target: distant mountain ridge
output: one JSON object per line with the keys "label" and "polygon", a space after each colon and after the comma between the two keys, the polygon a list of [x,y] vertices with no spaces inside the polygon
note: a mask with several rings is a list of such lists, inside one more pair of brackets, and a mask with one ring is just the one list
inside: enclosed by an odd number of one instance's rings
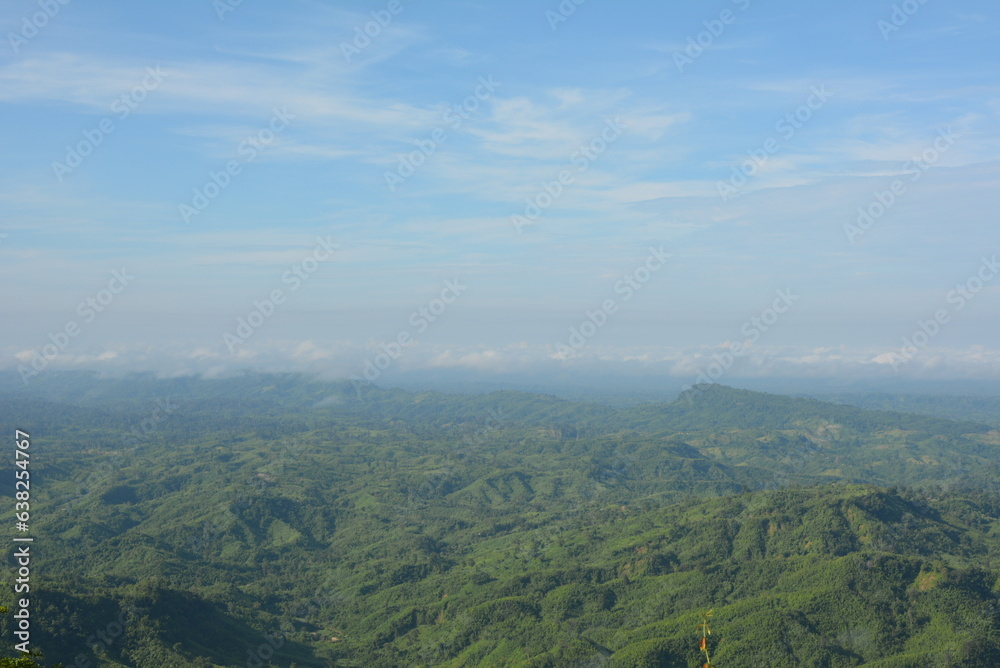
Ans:
{"label": "distant mountain ridge", "polygon": [[[718,384],[696,385],[669,402],[643,404],[628,408],[613,408],[597,403],[565,400],[554,396],[504,390],[472,395],[412,391],[353,384],[349,381],[325,381],[300,374],[273,374],[247,373],[216,379],[193,377],[159,378],[149,373],[104,378],[89,372],[49,372],[25,387],[11,372],[0,373],[0,394],[13,397],[27,395],[72,405],[113,407],[170,396],[238,405],[276,405],[303,410],[312,407],[348,408],[411,417],[415,414],[457,418],[502,404],[512,419],[533,425],[572,417],[584,425],[619,415],[624,429],[651,423],[656,428],[682,429],[689,425],[700,429],[736,424],[742,427],[781,428],[787,421],[812,416],[857,420],[859,415],[842,403],[738,389]],[[911,422],[918,413],[856,407],[863,411],[864,420],[885,427],[906,415]],[[940,426],[954,419],[927,416],[928,420],[919,424]],[[980,429],[990,425],[957,419],[970,428]],[[716,413],[713,422],[704,422],[706,410]],[[933,398],[922,398],[918,403],[924,408]],[[989,404],[986,398],[968,398],[980,400],[983,408]],[[583,406],[591,417],[579,415]],[[883,398],[880,405],[891,403]]]}
{"label": "distant mountain ridge", "polygon": [[[1000,433],[987,425],[882,411],[710,385],[696,387],[672,402],[617,408],[513,391],[460,395],[355,386],[298,376],[249,374],[226,379],[107,378],[53,374],[24,391],[0,383],[1,428],[31,430],[39,611],[33,637],[51,658],[69,663],[83,651],[92,666],[244,666],[262,646],[277,665],[322,666],[686,666],[697,660],[692,633],[699,611],[717,609],[718,663],[729,668],[996,666],[1000,652],[997,587],[1000,576]],[[134,623],[98,657],[87,638],[126,609],[136,609]]]}

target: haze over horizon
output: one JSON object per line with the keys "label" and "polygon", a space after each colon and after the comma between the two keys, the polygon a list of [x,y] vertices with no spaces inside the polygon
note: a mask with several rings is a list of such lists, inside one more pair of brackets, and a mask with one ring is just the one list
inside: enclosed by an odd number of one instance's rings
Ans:
{"label": "haze over horizon", "polygon": [[554,378],[629,374],[677,381],[796,378],[879,383],[1000,380],[1000,272],[995,214],[1000,182],[998,8],[984,1],[827,4],[736,0],[676,8],[655,3],[541,2],[293,2],[279,6],[229,0],[145,4],[15,1],[1,13],[0,104],[6,158],[0,163],[0,269],[4,282],[0,369],[31,379],[55,369],[221,375],[245,368],[384,380],[423,372]]}

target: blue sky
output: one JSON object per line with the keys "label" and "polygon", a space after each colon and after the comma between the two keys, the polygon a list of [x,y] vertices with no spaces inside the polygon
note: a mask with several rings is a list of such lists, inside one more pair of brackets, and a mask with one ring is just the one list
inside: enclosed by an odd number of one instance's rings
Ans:
{"label": "blue sky", "polygon": [[[403,334],[408,343],[376,375],[430,368],[481,372],[632,368],[693,380],[717,363],[718,378],[768,375],[969,378],[1000,378],[1000,275],[990,262],[998,250],[1000,9],[985,0],[812,3],[748,0],[696,3],[610,2],[285,2],[184,0],[168,3],[6,2],[0,16],[0,102],[0,254],[3,367],[84,368],[213,374],[246,367],[355,376]],[[780,290],[796,298],[774,307]],[[859,228],[859,208],[872,216]]]}

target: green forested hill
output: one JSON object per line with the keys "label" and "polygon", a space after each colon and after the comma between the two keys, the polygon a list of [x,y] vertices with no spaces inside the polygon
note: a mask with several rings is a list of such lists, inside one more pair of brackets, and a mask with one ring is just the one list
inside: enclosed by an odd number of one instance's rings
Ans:
{"label": "green forested hill", "polygon": [[829,395],[826,400],[872,410],[884,410],[929,415],[957,420],[976,421],[996,427],[1000,427],[1000,397],[992,396],[949,396],[927,395],[905,395],[878,393],[841,394]]}
{"label": "green forested hill", "polygon": [[1,399],[3,428],[31,430],[37,610],[33,638],[51,660],[100,666],[508,666],[700,666],[695,627],[704,611],[715,608],[714,660],[722,668],[773,666],[1000,666],[997,600],[1000,550],[999,433],[986,426],[708,386],[697,387],[673,403],[618,409],[514,392],[461,396],[361,388],[294,377],[252,375],[217,381],[139,377],[120,381],[54,374],[27,393],[8,387]]}

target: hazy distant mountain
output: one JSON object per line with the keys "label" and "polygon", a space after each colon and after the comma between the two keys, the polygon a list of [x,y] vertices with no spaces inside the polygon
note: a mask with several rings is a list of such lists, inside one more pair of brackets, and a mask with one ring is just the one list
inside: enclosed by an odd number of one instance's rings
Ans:
{"label": "hazy distant mountain", "polygon": [[[693,630],[700,612],[715,607],[719,666],[993,666],[1000,655],[997,610],[1000,434],[988,425],[712,386],[695,387],[671,402],[618,408],[508,390],[477,395],[419,392],[256,374],[217,380],[54,376],[33,391],[44,399],[9,393],[0,396],[4,428],[29,429],[33,438],[39,611],[34,639],[50,658],[70,663],[81,653],[95,666],[274,665],[399,666],[403,665],[632,666],[699,666]],[[93,636],[122,616],[123,631],[109,641]]]}

